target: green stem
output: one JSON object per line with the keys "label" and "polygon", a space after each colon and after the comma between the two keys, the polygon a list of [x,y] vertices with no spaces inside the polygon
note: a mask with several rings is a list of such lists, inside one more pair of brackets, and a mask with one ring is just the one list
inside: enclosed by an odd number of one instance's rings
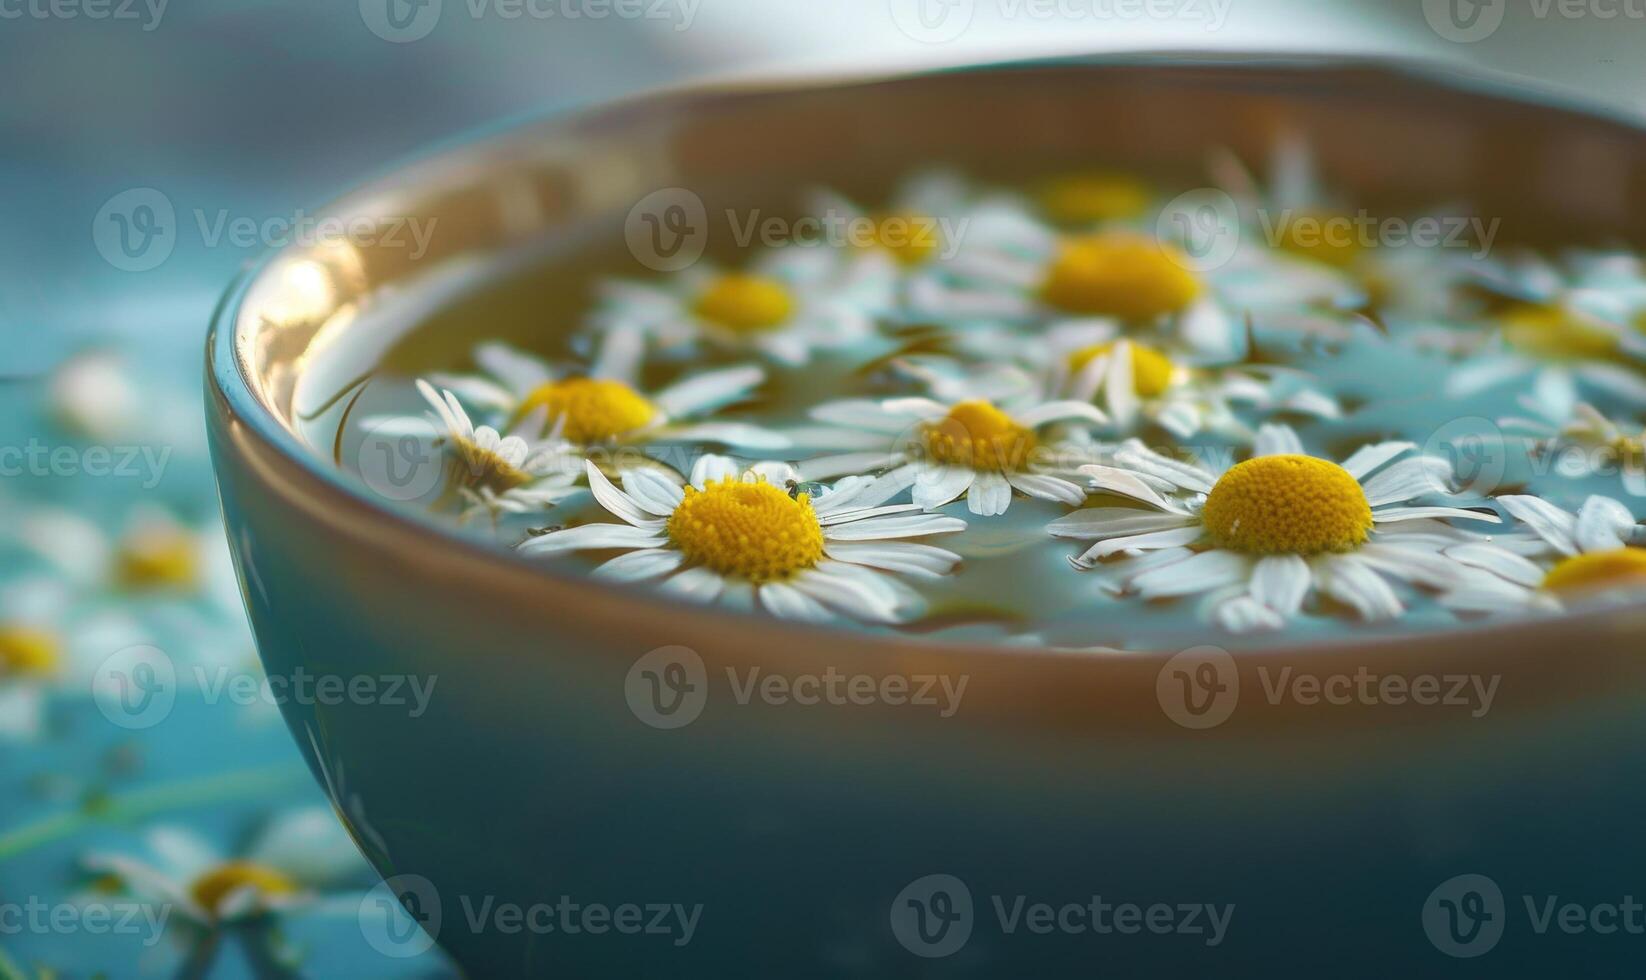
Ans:
{"label": "green stem", "polygon": [[101,821],[119,822],[136,820],[166,811],[271,791],[308,779],[308,770],[296,765],[282,764],[260,769],[212,775],[142,788],[111,798],[94,812],[77,809],[50,816],[0,835],[0,863],[51,841],[68,837]]}

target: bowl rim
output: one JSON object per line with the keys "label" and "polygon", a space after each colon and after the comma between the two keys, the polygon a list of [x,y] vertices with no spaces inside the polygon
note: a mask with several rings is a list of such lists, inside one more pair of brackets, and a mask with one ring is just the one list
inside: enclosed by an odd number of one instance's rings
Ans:
{"label": "bowl rim", "polygon": [[[607,582],[470,538],[382,501],[360,481],[304,445],[256,391],[242,358],[238,327],[244,298],[271,267],[301,244],[268,249],[245,263],[220,296],[211,314],[204,350],[207,413],[233,422],[273,458],[373,522],[371,527],[340,520],[335,523],[354,536],[370,535],[389,547],[426,551],[428,561],[460,562],[516,586],[524,583],[559,597],[554,606],[570,604],[578,593],[621,598],[649,616],[690,619],[705,630],[721,628],[821,641],[846,637],[868,653],[966,658],[1163,662],[1183,651],[1167,643],[1124,649],[935,639],[920,633],[889,633],[833,623],[817,624],[743,612],[675,597],[644,585]],[[1372,73],[1477,98],[1544,109],[1646,132],[1646,121],[1622,108],[1584,99],[1579,92],[1536,83],[1522,76],[1439,59],[1355,53],[1337,54],[1190,50],[1135,51],[971,61],[933,67],[821,69],[774,75],[740,71],[651,88],[619,98],[508,119],[445,139],[387,165],[311,211],[322,215],[408,174],[440,169],[479,149],[501,145],[552,126],[575,126],[638,110],[676,108],[728,96],[754,96],[853,88],[939,76],[1028,69],[1275,69]],[[1646,598],[1546,615],[1426,625],[1418,629],[1301,637],[1288,633],[1224,634],[1209,630],[1188,648],[1217,647],[1240,659],[1305,657],[1366,662],[1427,645],[1461,650],[1453,641],[1466,637],[1483,645],[1514,639],[1516,646],[1547,640],[1570,642],[1572,635],[1611,632],[1618,615],[1646,611]],[[213,444],[213,468],[223,465]],[[322,509],[316,515],[344,513]]]}

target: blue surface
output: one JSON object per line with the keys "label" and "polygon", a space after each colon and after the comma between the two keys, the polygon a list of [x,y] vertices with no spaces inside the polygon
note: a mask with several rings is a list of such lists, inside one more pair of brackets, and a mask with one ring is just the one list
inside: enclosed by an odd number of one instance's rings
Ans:
{"label": "blue surface", "polygon": [[[273,709],[208,696],[188,680],[192,664],[226,663],[237,676],[258,671],[238,603],[222,602],[227,564],[206,564],[208,580],[190,596],[148,596],[120,588],[105,574],[74,582],[16,541],[58,507],[92,519],[112,540],[139,510],[158,505],[209,536],[215,527],[216,501],[199,413],[201,345],[213,304],[238,269],[280,238],[279,226],[244,243],[213,236],[222,221],[289,223],[328,198],[420,149],[512,118],[656,84],[691,60],[689,48],[653,51],[644,29],[616,21],[519,24],[452,13],[425,39],[397,45],[372,34],[356,3],[177,2],[133,19],[31,16],[0,21],[0,254],[0,447],[71,447],[75,461],[92,445],[136,446],[170,454],[158,475],[92,477],[59,465],[0,476],[0,590],[25,578],[57,581],[74,596],[66,633],[102,614],[130,621],[142,641],[163,648],[184,676],[174,710],[154,727],[131,731],[109,722],[90,693],[92,660],[58,674],[46,726],[33,740],[0,739],[0,907],[70,909],[89,892],[85,859],[98,851],[140,856],[144,834],[156,826],[184,827],[232,854],[272,816],[327,803]],[[89,926],[37,928],[0,915],[0,977],[191,974],[218,977],[289,975],[443,976],[451,971],[439,953],[389,960],[371,949],[354,912],[374,878],[361,860],[341,876],[331,914],[288,915],[275,921],[289,964],[257,963],[269,929],[226,929],[221,943],[186,967],[197,941],[168,925],[167,934],[95,934]],[[141,400],[129,433],[118,439],[78,436],[51,417],[51,377],[71,355],[90,349],[113,352]],[[124,258],[105,204],[144,187],[170,208],[175,220],[130,231]]]}

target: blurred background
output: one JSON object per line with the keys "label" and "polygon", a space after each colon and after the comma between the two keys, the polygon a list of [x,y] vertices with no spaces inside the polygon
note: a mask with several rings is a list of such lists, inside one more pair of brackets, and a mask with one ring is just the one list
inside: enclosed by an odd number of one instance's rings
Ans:
{"label": "blurred background", "polygon": [[[404,959],[381,956],[362,922],[362,897],[374,881],[332,816],[330,800],[302,766],[259,674],[221,536],[200,418],[202,341],[214,303],[240,267],[299,232],[307,210],[410,156],[526,118],[696,78],[873,70],[1060,53],[1245,50],[1396,55],[1514,76],[1634,115],[1646,108],[1646,5],[1637,0],[1338,0],[214,0],[0,0],[0,605],[0,980],[54,976],[452,976],[436,950]],[[110,681],[110,664],[164,666],[175,673],[174,698],[136,713]],[[247,883],[314,897],[271,921],[237,925],[221,898]],[[198,915],[169,914],[113,897],[136,882]]]}

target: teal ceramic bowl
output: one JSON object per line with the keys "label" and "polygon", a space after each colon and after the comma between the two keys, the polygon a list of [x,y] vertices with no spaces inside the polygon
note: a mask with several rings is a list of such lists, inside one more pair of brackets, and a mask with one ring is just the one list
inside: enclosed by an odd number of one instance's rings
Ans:
{"label": "teal ceramic bowl", "polygon": [[[1646,938],[1569,931],[1540,917],[1548,895],[1589,908],[1641,891],[1640,770],[1646,765],[1646,619],[1633,607],[1514,625],[1211,653],[1072,654],[1034,648],[945,645],[748,618],[593,581],[461,540],[370,488],[300,436],[314,377],[347,375],[347,357],[390,346],[407,325],[371,315],[382,298],[456,269],[528,250],[620,242],[629,208],[657,188],[689,187],[714,204],[769,201],[813,179],[872,188],[938,157],[997,173],[1078,160],[1191,173],[1211,145],[1255,159],[1283,127],[1310,133],[1326,169],[1368,204],[1468,196],[1520,235],[1641,240],[1646,137],[1623,123],[1403,66],[1240,58],[1025,63],[932,74],[675,91],[541,123],[448,151],[381,179],[324,212],[343,219],[439,219],[422,255],[361,241],[298,246],[268,257],[225,297],[208,343],[209,428],[227,528],[267,673],[432,681],[425,711],[380,695],[285,705],[297,743],[368,857],[431,935],[473,976],[1003,976],[1321,973],[1371,977],[1522,970],[1599,976],[1638,962]],[[1401,683],[1409,698],[1271,698],[1276,679],[1360,674]],[[833,676],[872,694],[804,702],[805,679]],[[390,956],[426,940],[373,927],[368,937]],[[790,686],[786,695],[745,691],[751,668]],[[966,685],[957,711],[915,695]],[[1492,685],[1489,711],[1471,698],[1469,684]]]}

